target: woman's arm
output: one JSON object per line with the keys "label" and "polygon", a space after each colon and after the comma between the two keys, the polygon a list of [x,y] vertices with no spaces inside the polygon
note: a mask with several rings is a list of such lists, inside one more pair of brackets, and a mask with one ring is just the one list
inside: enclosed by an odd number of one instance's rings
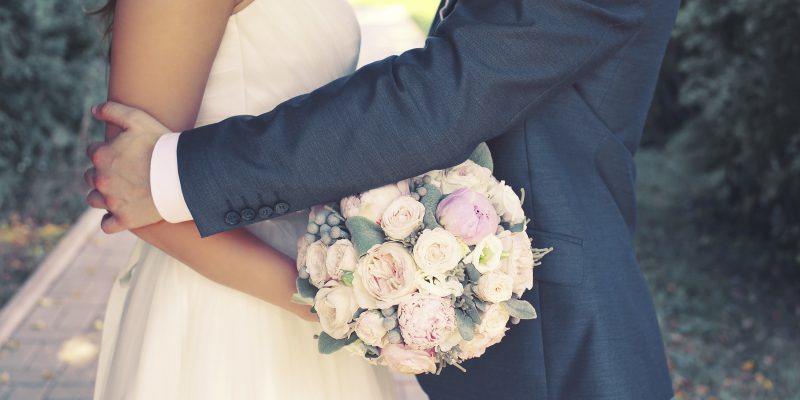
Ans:
{"label": "woman's arm", "polygon": [[[111,66],[109,84],[109,99],[140,108],[149,112],[175,132],[193,127],[196,119],[209,73],[229,17],[237,7],[245,6],[237,0],[117,0],[112,37]],[[136,229],[133,233],[218,283],[252,295],[295,313],[305,319],[316,320],[308,307],[292,303],[291,298],[297,273],[292,260],[267,245],[243,228],[202,240],[194,223],[170,224],[162,222],[147,227]],[[119,127],[109,125],[106,132],[109,138],[121,132]]]}

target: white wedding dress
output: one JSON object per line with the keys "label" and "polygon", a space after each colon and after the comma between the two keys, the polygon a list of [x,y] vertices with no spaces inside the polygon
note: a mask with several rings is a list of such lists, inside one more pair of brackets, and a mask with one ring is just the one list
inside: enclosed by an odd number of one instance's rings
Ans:
{"label": "white wedding dress", "polygon": [[[106,314],[94,399],[175,400],[275,399],[376,400],[392,398],[394,392],[392,376],[382,367],[374,367],[346,352],[324,355],[318,353],[313,335],[320,331],[319,324],[306,322],[279,308],[209,280],[154,247],[139,240],[129,263],[113,287]],[[198,127],[235,115],[264,113],[285,100],[310,91],[354,70],[358,57],[360,34],[355,15],[346,0],[257,0],[230,18],[210,75],[197,122]],[[307,213],[297,213],[249,226],[249,230],[278,250],[294,257],[296,240],[306,230]]]}

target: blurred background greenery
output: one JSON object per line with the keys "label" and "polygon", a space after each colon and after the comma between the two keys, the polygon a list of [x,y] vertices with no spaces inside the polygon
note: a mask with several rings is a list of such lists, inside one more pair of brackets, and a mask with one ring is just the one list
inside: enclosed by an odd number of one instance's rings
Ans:
{"label": "blurred background greenery", "polygon": [[[642,268],[651,287],[664,334],[678,398],[717,399],[800,399],[800,345],[796,336],[800,329],[800,245],[800,52],[800,8],[796,0],[685,0],[664,65],[637,162],[640,217],[637,244]],[[40,0],[0,2],[0,305],[9,298],[74,219],[84,210],[82,172],[86,165],[83,153],[86,143],[101,136],[100,127],[89,119],[88,106],[104,98],[106,48],[99,24],[92,24],[84,11],[96,5],[80,0]],[[439,4],[436,0],[352,0],[359,6],[402,5],[425,32]]]}

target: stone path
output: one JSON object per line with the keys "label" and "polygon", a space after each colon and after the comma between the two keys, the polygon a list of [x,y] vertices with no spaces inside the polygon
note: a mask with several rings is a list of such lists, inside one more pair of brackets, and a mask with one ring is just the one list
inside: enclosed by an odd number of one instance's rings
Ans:
{"label": "stone path", "polygon": [[[101,213],[90,209],[73,227],[16,295],[0,312],[0,400],[46,400],[91,399],[96,367],[97,351],[102,329],[102,322],[107,297],[114,279],[127,260],[135,238],[129,233],[107,236],[97,229]],[[423,44],[424,36],[401,6],[389,7],[366,7],[356,9],[362,27],[362,65]],[[426,399],[413,378],[397,376],[398,397],[410,400]]]}

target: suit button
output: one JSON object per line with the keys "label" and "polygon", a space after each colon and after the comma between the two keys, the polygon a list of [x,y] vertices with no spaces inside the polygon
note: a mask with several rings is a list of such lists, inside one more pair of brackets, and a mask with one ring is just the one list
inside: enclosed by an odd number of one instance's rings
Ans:
{"label": "suit button", "polygon": [[266,219],[272,216],[274,212],[273,208],[268,206],[264,206],[258,209],[258,217],[261,219]]}
{"label": "suit button", "polygon": [[280,203],[275,204],[275,213],[279,215],[283,215],[287,213],[288,212],[290,207],[288,203],[282,202],[278,202]]}
{"label": "suit button", "polygon": [[253,209],[249,208],[244,209],[240,211],[241,218],[245,221],[251,221],[255,218],[256,214],[256,213]]}
{"label": "suit button", "polygon": [[231,211],[225,214],[225,223],[229,225],[237,225],[240,221],[240,214],[234,211]]}

